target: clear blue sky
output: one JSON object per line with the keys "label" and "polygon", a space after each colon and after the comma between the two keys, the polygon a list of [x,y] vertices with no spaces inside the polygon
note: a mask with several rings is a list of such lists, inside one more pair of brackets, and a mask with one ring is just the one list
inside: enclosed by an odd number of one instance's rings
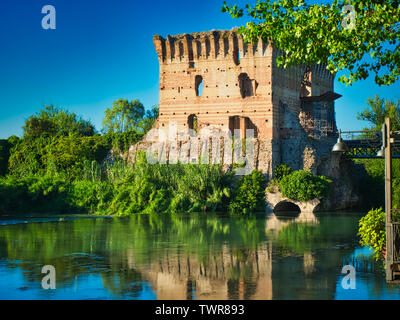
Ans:
{"label": "clear blue sky", "polygon": [[[26,118],[38,111],[45,104],[55,104],[74,112],[93,122],[99,130],[104,111],[117,98],[138,99],[148,108],[158,103],[158,62],[152,41],[153,34],[159,34],[163,36],[189,32],[206,31],[214,29],[228,29],[243,24],[245,20],[234,20],[227,14],[221,13],[222,0],[191,1],[187,0],[165,1],[107,0],[0,0],[0,138],[6,138],[13,134],[22,135],[21,128]],[[356,120],[356,113],[364,108],[366,99],[376,94],[389,99],[400,99],[400,82],[390,87],[379,87],[374,84],[372,78],[347,88],[336,81],[335,91],[344,96],[336,102],[337,126],[346,130],[363,128],[366,124]],[[44,30],[41,26],[42,17],[41,8],[48,3],[56,8],[56,30]],[[234,3],[247,3],[248,1],[238,0]]]}

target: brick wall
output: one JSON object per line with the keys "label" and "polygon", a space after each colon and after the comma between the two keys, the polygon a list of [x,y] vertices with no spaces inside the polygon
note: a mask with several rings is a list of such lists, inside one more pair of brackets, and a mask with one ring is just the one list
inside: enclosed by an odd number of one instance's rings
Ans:
{"label": "brick wall", "polygon": [[[201,130],[208,129],[213,132],[226,128],[239,130],[241,137],[245,136],[245,129],[254,129],[256,151],[255,167],[271,176],[275,166],[282,162],[291,162],[300,168],[303,161],[307,134],[299,120],[302,109],[301,96],[319,96],[333,89],[334,76],[321,65],[317,65],[310,68],[303,66],[292,67],[288,69],[278,68],[276,64],[276,57],[283,53],[261,39],[256,43],[245,43],[243,37],[233,30],[194,33],[163,37],[157,35],[152,38],[158,55],[159,65],[160,92],[158,128],[164,130],[167,137],[169,126],[173,121],[178,133],[189,129]],[[183,142],[176,145],[179,150],[187,138],[179,137],[175,137]]]}

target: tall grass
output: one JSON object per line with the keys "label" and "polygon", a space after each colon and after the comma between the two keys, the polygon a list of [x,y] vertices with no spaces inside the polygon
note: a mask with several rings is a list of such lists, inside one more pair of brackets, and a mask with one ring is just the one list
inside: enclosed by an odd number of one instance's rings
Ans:
{"label": "tall grass", "polygon": [[[86,212],[98,214],[129,215],[143,213],[195,212],[205,212],[228,211],[228,207],[232,202],[231,210],[236,208],[243,213],[260,210],[263,202],[265,188],[261,173],[257,171],[258,179],[248,184],[252,179],[236,179],[233,171],[224,172],[221,165],[191,164],[148,164],[143,155],[139,155],[137,163],[130,164],[119,161],[101,164],[95,161],[84,160],[82,169],[77,173],[52,171],[50,165],[47,176],[30,176],[26,178],[15,178],[11,176],[0,179],[0,213],[6,214],[16,212],[27,213],[33,211],[59,213]],[[248,210],[242,210],[243,205],[249,205]]]}

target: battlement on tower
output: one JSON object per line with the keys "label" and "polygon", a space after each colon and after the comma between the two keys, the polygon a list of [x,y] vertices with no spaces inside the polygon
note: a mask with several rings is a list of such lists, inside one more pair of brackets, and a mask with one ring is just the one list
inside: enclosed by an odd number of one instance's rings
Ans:
{"label": "battlement on tower", "polygon": [[237,33],[236,30],[213,30],[213,31],[193,33],[188,33],[172,36],[168,35],[165,40],[161,35],[154,35],[153,40],[159,59],[160,63],[183,62],[189,62],[204,59],[224,59],[233,58],[239,64],[239,57],[244,58],[256,56],[263,56],[266,52],[268,44],[260,39],[256,44],[246,43],[242,35]]}

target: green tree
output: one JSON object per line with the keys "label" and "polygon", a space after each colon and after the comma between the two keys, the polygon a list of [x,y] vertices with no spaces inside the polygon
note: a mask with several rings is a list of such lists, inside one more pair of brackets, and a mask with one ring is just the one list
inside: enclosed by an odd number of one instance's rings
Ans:
{"label": "green tree", "polygon": [[389,117],[391,120],[393,130],[400,130],[400,100],[397,100],[397,102],[392,101],[383,99],[376,95],[375,98],[368,98],[367,103],[368,107],[358,114],[357,117],[358,120],[364,120],[369,122],[373,124],[373,129],[381,129],[386,117]]}
{"label": "green tree", "polygon": [[37,113],[26,120],[23,127],[24,133],[24,138],[33,139],[43,136],[52,137],[50,136],[76,134],[82,136],[93,136],[95,133],[95,129],[94,125],[90,123],[90,121],[85,120],[75,114],[55,106],[51,105],[49,106],[45,106]]}
{"label": "green tree", "polygon": [[0,176],[6,174],[8,167],[8,161],[10,154],[10,144],[8,140],[2,140],[4,139],[0,140]]}
{"label": "green tree", "polygon": [[229,207],[230,211],[234,213],[239,213],[248,214],[248,213],[264,211],[266,205],[265,200],[265,196],[266,182],[265,178],[260,170],[253,170],[251,174],[247,175],[241,177],[238,182],[235,189],[233,199]]}
{"label": "green tree", "polygon": [[147,110],[143,120],[140,121],[138,126],[142,131],[142,133],[146,134],[153,126],[159,115],[159,107],[160,106],[156,105],[150,110]]}
{"label": "green tree", "polygon": [[140,123],[142,121],[145,114],[145,110],[143,104],[137,99],[130,102],[126,99],[125,100],[119,99],[114,102],[112,108],[107,108],[105,112],[105,116],[103,120],[103,133],[121,133],[126,132],[132,130],[137,130]]}
{"label": "green tree", "polygon": [[86,160],[101,162],[106,156],[109,151],[109,146],[104,136],[97,135],[90,137],[80,137],[79,135],[71,135],[52,140],[46,147],[46,152],[42,160],[44,165],[48,170],[52,165],[56,170],[58,172],[62,171],[66,172],[68,171],[75,177],[80,175]]}
{"label": "green tree", "polygon": [[24,131],[24,137],[20,139],[14,136],[9,138],[10,152],[8,162],[8,172],[13,175],[20,177],[39,174],[42,175],[49,172],[54,173],[58,173],[63,172],[72,177],[78,174],[83,167],[85,160],[94,161],[102,161],[105,157],[110,147],[110,143],[107,138],[95,133],[95,128],[90,122],[83,119],[75,114],[61,108],[50,105],[43,108],[37,113],[27,119],[23,127]]}
{"label": "green tree", "polygon": [[[339,81],[347,84],[351,84],[358,80],[367,78],[370,72],[375,73],[375,82],[379,85],[391,85],[400,77],[400,50],[399,23],[400,11],[399,0],[349,0],[335,0],[330,4],[309,4],[302,0],[260,0],[253,6],[248,5],[244,8],[240,8],[236,5],[229,6],[225,1],[221,11],[228,12],[234,18],[240,18],[246,14],[252,20],[238,29],[246,39],[255,42],[260,37],[265,41],[271,41],[274,46],[282,50],[283,54],[277,57],[277,65],[286,67],[303,63],[309,66],[324,63],[333,74],[345,69],[349,73],[340,77]],[[345,6],[349,4],[353,6],[350,13]]]}

